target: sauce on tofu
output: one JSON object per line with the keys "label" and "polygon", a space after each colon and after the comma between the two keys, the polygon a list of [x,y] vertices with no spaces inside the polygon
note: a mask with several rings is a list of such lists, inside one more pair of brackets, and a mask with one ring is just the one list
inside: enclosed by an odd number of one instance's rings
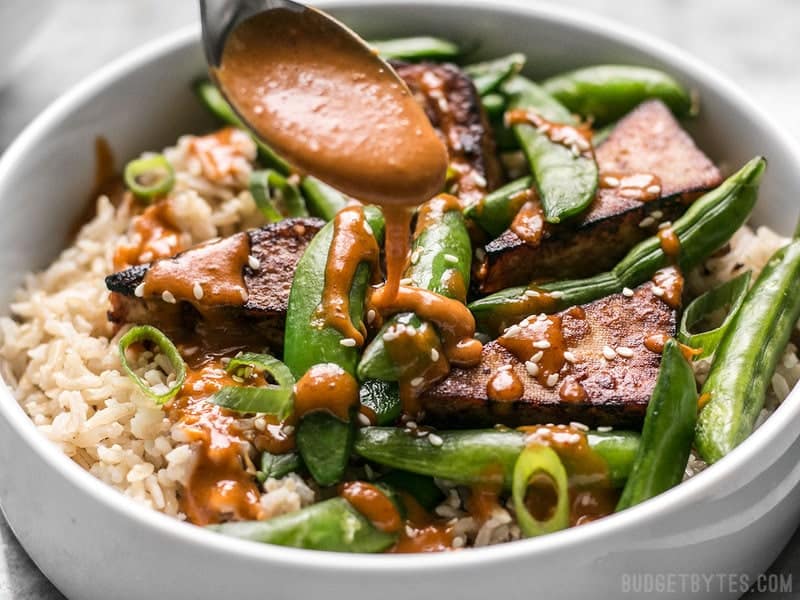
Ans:
{"label": "sauce on tofu", "polygon": [[181,230],[175,225],[175,221],[171,214],[171,209],[169,201],[163,200],[149,206],[139,215],[133,218],[130,228],[129,241],[121,243],[117,248],[113,260],[114,270],[121,270],[128,267],[151,262],[156,259],[170,257],[181,251],[186,249]]}

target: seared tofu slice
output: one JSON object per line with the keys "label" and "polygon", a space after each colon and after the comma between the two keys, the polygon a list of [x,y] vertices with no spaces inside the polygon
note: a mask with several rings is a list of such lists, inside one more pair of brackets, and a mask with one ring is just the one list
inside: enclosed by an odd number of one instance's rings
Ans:
{"label": "seared tofu slice", "polygon": [[170,258],[159,259],[149,264],[132,267],[106,277],[106,286],[112,293],[112,309],[109,313],[110,320],[120,323],[150,324],[172,332],[193,331],[200,326],[206,331],[215,330],[235,341],[246,341],[251,337],[273,348],[280,347],[291,285],[297,263],[311,240],[325,223],[316,218],[294,218],[197,246]]}
{"label": "seared tofu slice", "polygon": [[452,190],[464,206],[477,201],[487,192],[499,186],[502,177],[492,131],[478,94],[471,79],[455,65],[425,62],[412,64],[399,61],[391,61],[391,65],[408,86],[448,148],[455,189]]}
{"label": "seared tofu slice", "polygon": [[618,179],[623,175],[653,175],[660,179],[660,192],[657,198],[647,202],[629,196],[622,187],[607,188],[601,187],[595,200],[586,213],[573,221],[554,225],[546,223],[539,247],[528,245],[509,229],[485,246],[485,257],[476,272],[480,293],[491,293],[511,286],[527,284],[531,281],[585,277],[610,269],[637,243],[654,233],[659,223],[679,217],[692,200],[721,183],[722,178],[718,169],[694,143],[662,102],[649,101],[642,104],[619,122],[607,140],[595,150],[601,179],[608,175]]}
{"label": "seared tofu slice", "polygon": [[[535,373],[498,341],[492,341],[484,346],[480,365],[470,369],[453,369],[449,376],[427,390],[420,399],[426,422],[445,428],[485,427],[502,424],[514,427],[535,424],[580,422],[590,426],[638,427],[642,423],[660,366],[660,354],[646,348],[645,339],[652,348],[659,334],[673,335],[676,330],[677,314],[666,302],[653,294],[653,282],[648,282],[634,290],[633,296],[617,294],[559,313],[566,359],[558,374],[557,381],[542,381],[541,373]],[[488,388],[491,378],[504,370],[509,370],[524,387],[518,400],[491,400]],[[534,370],[546,368],[548,350],[544,350]],[[575,385],[580,384],[583,392],[576,394]]]}

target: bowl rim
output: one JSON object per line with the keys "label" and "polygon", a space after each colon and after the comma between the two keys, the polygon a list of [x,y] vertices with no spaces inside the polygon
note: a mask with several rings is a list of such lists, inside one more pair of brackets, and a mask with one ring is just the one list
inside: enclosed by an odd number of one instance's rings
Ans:
{"label": "bowl rim", "polygon": [[[780,435],[789,436],[793,417],[800,418],[800,384],[795,387],[772,415],[737,448],[713,466],[680,485],[635,507],[588,524],[541,537],[462,552],[440,553],[433,555],[355,555],[290,548],[246,541],[219,535],[142,506],[84,470],[39,432],[17,401],[10,386],[3,380],[0,386],[0,414],[40,458],[77,488],[118,515],[182,542],[204,547],[209,553],[222,552],[245,559],[342,574],[354,572],[376,574],[472,568],[523,556],[529,557],[577,546],[613,534],[617,530],[639,528],[669,512],[688,507],[717,488],[744,467],[758,465],[759,458]],[[518,0],[494,0],[489,8],[482,0],[414,0],[382,2],[378,0],[320,0],[316,3],[323,9],[360,9],[401,7],[460,6],[564,24],[635,47],[656,58],[675,65],[684,73],[703,81],[747,110],[760,129],[771,136],[800,171],[800,144],[781,128],[732,81],[677,47],[630,27],[579,9],[535,2],[523,3]],[[94,72],[56,99],[20,133],[0,158],[0,185],[50,129],[64,117],[103,90],[114,85],[131,71],[158,61],[162,57],[199,43],[199,26],[189,25],[142,45]]]}

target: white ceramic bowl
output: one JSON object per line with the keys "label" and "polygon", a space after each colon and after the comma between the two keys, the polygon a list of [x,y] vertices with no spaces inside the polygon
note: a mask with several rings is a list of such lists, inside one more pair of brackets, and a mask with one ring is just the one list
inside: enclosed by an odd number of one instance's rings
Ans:
{"label": "white ceramic bowl", "polygon": [[[69,598],[135,600],[155,593],[162,598],[371,598],[391,599],[450,597],[462,599],[583,597],[594,598],[632,597],[633,575],[672,573],[688,577],[699,574],[755,576],[769,565],[800,521],[800,446],[796,432],[800,423],[800,393],[796,389],[769,421],[726,458],[689,482],[631,510],[582,527],[540,538],[484,549],[437,555],[371,556],[320,553],[254,544],[215,535],[140,507],[83,471],[38,434],[5,386],[0,391],[0,501],[15,533],[42,570]],[[109,66],[60,99],[27,128],[0,162],[0,306],[6,306],[25,271],[44,267],[63,246],[70,225],[83,206],[92,180],[92,142],[98,133],[108,137],[121,160],[170,143],[182,133],[201,131],[210,122],[189,91],[189,82],[205,70],[196,29],[173,34]],[[521,50],[528,55],[531,75],[542,76],[575,66],[604,62],[641,63],[663,68],[700,92],[705,110],[690,127],[702,147],[717,161],[734,166],[759,153],[771,160],[754,220],[788,234],[796,218],[800,184],[800,153],[792,141],[734,86],[678,50],[597,18],[546,6],[479,0],[384,2],[375,0],[319,2],[368,38],[427,33],[446,36],[468,45],[478,42],[485,57]],[[717,597],[733,597],[744,591],[741,580],[721,585],[716,578],[709,589]],[[665,589],[664,596],[687,597],[692,587],[677,596]]]}

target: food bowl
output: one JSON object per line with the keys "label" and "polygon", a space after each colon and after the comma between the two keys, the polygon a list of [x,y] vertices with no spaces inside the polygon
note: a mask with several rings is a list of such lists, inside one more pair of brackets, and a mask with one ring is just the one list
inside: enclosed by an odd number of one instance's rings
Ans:
{"label": "food bowl", "polygon": [[[40,568],[68,598],[133,600],[155,593],[164,598],[383,598],[455,596],[459,598],[597,597],[680,596],[702,592],[717,597],[736,597],[772,562],[800,521],[800,444],[795,433],[800,417],[800,392],[796,388],[767,422],[729,456],[677,488],[624,512],[590,524],[538,538],[493,547],[432,555],[353,555],[314,552],[247,542],[220,536],[143,508],[85,472],[39,434],[5,385],[0,390],[0,503],[18,538]],[[106,136],[120,161],[170,143],[183,133],[203,131],[212,124],[189,90],[189,83],[206,69],[197,28],[174,33],[108,66],[58,100],[22,133],[0,161],[0,306],[7,306],[26,272],[45,267],[65,244],[71,227],[83,212],[93,180],[95,136]],[[426,33],[451,38],[485,58],[519,50],[529,55],[529,74],[538,78],[570,68],[601,62],[620,62],[660,67],[700,93],[704,110],[688,127],[702,148],[719,164],[734,166],[759,153],[770,160],[753,220],[788,235],[797,216],[796,198],[800,195],[800,152],[795,143],[732,84],[678,50],[595,17],[551,7],[499,1],[468,0],[384,2],[377,0],[344,0],[319,3],[369,39]]]}

